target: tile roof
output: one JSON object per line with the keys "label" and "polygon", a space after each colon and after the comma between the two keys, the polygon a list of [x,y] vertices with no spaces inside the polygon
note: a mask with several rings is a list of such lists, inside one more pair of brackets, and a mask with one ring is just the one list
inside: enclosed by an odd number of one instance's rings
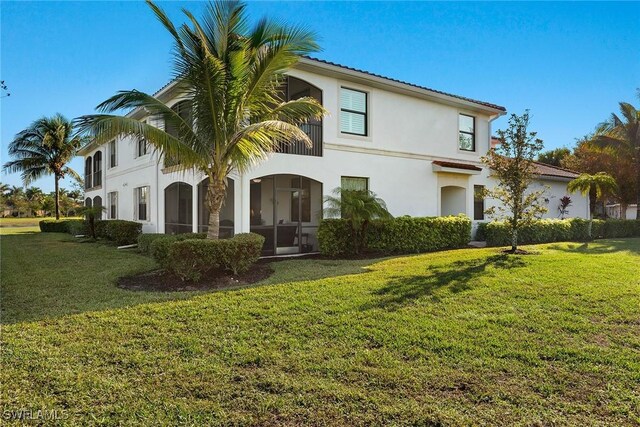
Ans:
{"label": "tile roof", "polygon": [[576,178],[580,175],[573,171],[566,169],[538,162],[534,162],[536,170],[535,173],[542,176],[548,176],[573,179]]}
{"label": "tile roof", "polygon": [[324,60],[308,56],[304,56],[304,58],[321,63],[365,74],[371,76],[380,78],[394,82],[425,90],[439,94],[459,99],[502,111],[506,111],[505,107],[490,103],[469,98],[445,92],[437,90],[411,83],[378,74],[363,70]]}
{"label": "tile roof", "polygon": [[431,162],[436,165],[449,168],[453,168],[467,170],[480,171],[483,169],[474,165],[452,162],[435,160],[435,161]]}

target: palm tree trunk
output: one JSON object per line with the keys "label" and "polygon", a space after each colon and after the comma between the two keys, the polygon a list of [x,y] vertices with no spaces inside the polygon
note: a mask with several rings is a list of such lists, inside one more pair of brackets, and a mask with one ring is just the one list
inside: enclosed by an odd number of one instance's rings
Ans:
{"label": "palm tree trunk", "polygon": [[55,216],[56,220],[59,220],[60,215],[59,214],[59,177],[56,173],[55,178]]}
{"label": "palm tree trunk", "polygon": [[211,239],[215,240],[219,239],[220,213],[226,194],[226,186],[223,178],[215,174],[210,180],[207,191],[207,195],[209,211],[209,222],[207,234],[207,239]]}

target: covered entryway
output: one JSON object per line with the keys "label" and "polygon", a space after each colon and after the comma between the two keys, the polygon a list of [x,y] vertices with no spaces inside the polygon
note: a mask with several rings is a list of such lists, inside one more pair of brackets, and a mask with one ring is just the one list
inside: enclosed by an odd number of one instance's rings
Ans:
{"label": "covered entryway", "polygon": [[318,250],[317,237],[317,230],[322,213],[322,183],[303,176],[287,174],[279,174],[260,177],[250,180],[250,231],[265,236],[265,243],[263,249],[263,255],[274,255],[310,252]]}
{"label": "covered entryway", "polygon": [[164,193],[165,215],[165,234],[174,234],[191,233],[193,230],[193,221],[192,217],[193,207],[192,185],[182,182],[176,182],[165,188]]}

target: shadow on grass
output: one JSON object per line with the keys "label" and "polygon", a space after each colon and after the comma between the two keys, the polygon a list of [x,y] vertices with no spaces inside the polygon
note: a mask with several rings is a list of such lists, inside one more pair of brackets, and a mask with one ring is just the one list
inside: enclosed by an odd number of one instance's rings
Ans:
{"label": "shadow on grass", "polygon": [[493,256],[463,261],[457,261],[450,264],[430,266],[423,275],[393,276],[384,287],[375,292],[376,300],[364,305],[361,309],[382,308],[396,309],[415,300],[431,295],[437,301],[434,291],[443,288],[449,288],[450,292],[457,293],[470,289],[479,277],[491,274],[491,269],[511,269],[523,267],[527,264],[518,256],[506,254],[498,254]]}
{"label": "shadow on grass", "polygon": [[628,252],[636,254],[640,254],[640,238],[613,239],[597,240],[589,242],[580,243],[558,244],[552,244],[547,247],[550,249],[567,252],[585,254],[590,254],[594,255],[601,254],[607,254],[619,252]]}

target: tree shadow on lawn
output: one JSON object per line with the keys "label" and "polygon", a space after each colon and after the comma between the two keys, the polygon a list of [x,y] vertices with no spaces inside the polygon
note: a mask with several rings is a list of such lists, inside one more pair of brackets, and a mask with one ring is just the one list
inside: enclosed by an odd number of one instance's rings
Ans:
{"label": "tree shadow on lawn", "polygon": [[618,239],[614,240],[610,239],[596,240],[590,242],[578,243],[571,243],[563,245],[559,244],[551,244],[547,247],[550,249],[567,252],[594,255],[615,253],[618,252],[629,252],[633,254],[640,254],[640,238],[628,238],[626,239]]}
{"label": "tree shadow on lawn", "polygon": [[426,273],[419,275],[397,276],[392,277],[385,286],[375,292],[377,300],[362,306],[363,310],[374,308],[380,308],[397,309],[404,305],[429,295],[436,299],[434,292],[441,288],[448,287],[452,293],[457,293],[470,289],[479,277],[493,274],[490,268],[503,270],[516,269],[527,265],[520,257],[508,254],[498,254],[485,258],[479,258],[462,261],[457,261],[450,264],[428,266]]}

